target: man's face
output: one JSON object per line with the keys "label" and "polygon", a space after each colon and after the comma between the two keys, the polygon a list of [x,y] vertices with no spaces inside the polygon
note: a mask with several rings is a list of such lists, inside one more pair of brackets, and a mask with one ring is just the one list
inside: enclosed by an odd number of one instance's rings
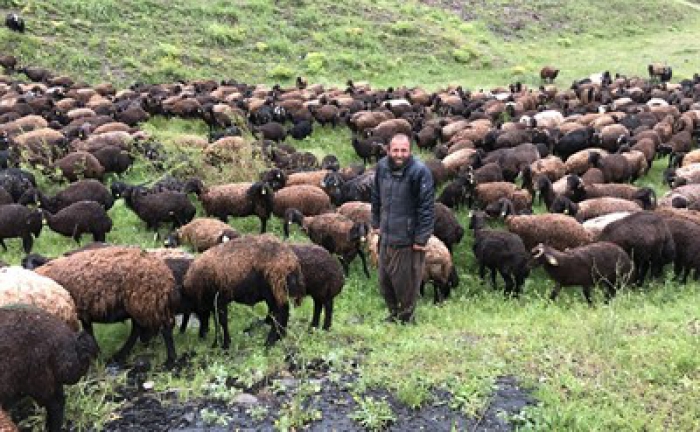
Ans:
{"label": "man's face", "polygon": [[389,152],[389,156],[396,167],[403,167],[406,162],[411,154],[410,147],[410,142],[403,140],[399,140],[390,142]]}

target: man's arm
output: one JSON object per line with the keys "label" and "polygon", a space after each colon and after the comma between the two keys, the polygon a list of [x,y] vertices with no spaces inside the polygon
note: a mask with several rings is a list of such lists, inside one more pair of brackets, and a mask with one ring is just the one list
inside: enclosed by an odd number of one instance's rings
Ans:
{"label": "man's arm", "polygon": [[415,245],[425,246],[433,232],[434,224],[434,188],[432,176],[428,168],[422,169],[417,177],[418,185],[417,220],[416,232],[414,240]]}
{"label": "man's arm", "polygon": [[378,167],[375,173],[371,191],[371,213],[372,219],[371,221],[372,229],[380,229],[381,206],[380,187],[379,183],[380,173],[380,168]]}

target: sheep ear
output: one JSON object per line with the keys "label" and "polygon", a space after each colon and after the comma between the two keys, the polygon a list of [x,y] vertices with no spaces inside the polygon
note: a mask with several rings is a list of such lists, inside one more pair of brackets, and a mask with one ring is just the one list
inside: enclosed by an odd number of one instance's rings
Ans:
{"label": "sheep ear", "polygon": [[559,264],[555,257],[549,254],[547,254],[546,257],[548,263],[553,266],[558,266]]}

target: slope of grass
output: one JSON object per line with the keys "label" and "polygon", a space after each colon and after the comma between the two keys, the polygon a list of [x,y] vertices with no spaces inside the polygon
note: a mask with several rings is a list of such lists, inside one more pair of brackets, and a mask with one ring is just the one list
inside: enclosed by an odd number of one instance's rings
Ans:
{"label": "slope of grass", "polygon": [[[234,2],[215,0],[196,2],[184,0],[54,0],[25,2],[6,0],[0,3],[0,11],[18,10],[27,20],[28,32],[22,35],[0,30],[0,52],[19,55],[23,63],[40,65],[94,82],[108,80],[128,85],[136,81],[170,81],[180,79],[208,78],[287,83],[299,74],[317,81],[340,84],[348,78],[367,79],[381,85],[418,84],[435,86],[453,82],[476,86],[500,85],[515,80],[538,82],[537,71],[545,62],[561,65],[563,82],[603,69],[642,74],[648,61],[665,61],[677,67],[677,74],[690,76],[696,66],[687,63],[697,51],[690,41],[697,36],[696,24],[700,13],[681,2],[600,0],[583,3],[536,0],[515,3],[500,1],[457,2],[446,0],[402,3],[394,0],[343,2],[296,0],[251,0]],[[663,49],[665,41],[674,41],[673,49]]]}

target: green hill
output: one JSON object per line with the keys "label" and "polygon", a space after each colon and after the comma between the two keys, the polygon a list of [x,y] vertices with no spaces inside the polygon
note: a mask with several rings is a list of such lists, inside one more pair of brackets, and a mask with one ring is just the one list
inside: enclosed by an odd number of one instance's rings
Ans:
{"label": "green hill", "polygon": [[23,63],[41,65],[95,82],[105,80],[126,84],[139,80],[158,81],[211,77],[264,82],[286,82],[301,74],[315,81],[338,83],[350,77],[382,84],[422,84],[433,85],[456,82],[478,85],[504,84],[514,80],[535,81],[540,67],[549,62],[560,66],[565,80],[603,69],[642,74],[648,61],[664,61],[676,67],[677,76],[693,74],[695,66],[690,60],[700,47],[693,43],[700,13],[687,2],[652,0],[632,2],[623,0],[578,2],[549,0],[511,1],[478,1],[430,0],[403,2],[391,0],[341,2],[297,0],[200,1],[178,0],[63,0],[29,1],[7,0],[0,2],[0,12],[19,11],[27,22],[28,32],[22,35],[3,29],[0,33],[0,52],[20,55]]}

